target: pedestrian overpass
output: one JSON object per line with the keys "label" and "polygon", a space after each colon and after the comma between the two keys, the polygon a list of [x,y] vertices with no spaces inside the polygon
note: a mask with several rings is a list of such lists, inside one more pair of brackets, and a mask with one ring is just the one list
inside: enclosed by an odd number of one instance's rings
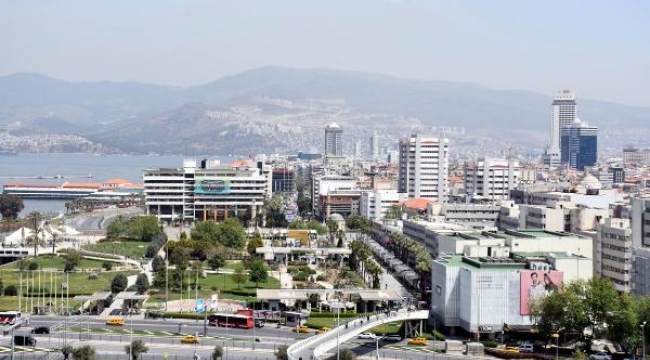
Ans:
{"label": "pedestrian overpass", "polygon": [[[345,324],[319,335],[315,335],[299,341],[290,346],[287,350],[289,360],[301,360],[322,359],[331,350],[336,348],[337,344],[342,344],[379,325],[395,322],[405,321],[407,325],[407,336],[416,336],[420,334],[422,330],[422,320],[427,320],[429,316],[429,310],[410,311],[400,310],[400,311],[388,313],[382,313],[375,315],[371,315],[369,319],[365,316],[347,320],[347,326]],[[418,325],[411,323],[414,321],[419,321]]]}

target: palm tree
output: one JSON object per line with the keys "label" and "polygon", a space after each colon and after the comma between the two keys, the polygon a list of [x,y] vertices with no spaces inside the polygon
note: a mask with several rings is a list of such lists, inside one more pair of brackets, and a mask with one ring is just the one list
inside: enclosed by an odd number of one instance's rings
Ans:
{"label": "palm tree", "polygon": [[40,223],[43,219],[41,213],[37,211],[31,211],[27,217],[28,221],[32,223],[33,227],[34,233],[30,238],[34,245],[34,256],[36,257],[38,254],[38,246],[43,239],[39,239],[39,235],[43,232],[43,228]]}

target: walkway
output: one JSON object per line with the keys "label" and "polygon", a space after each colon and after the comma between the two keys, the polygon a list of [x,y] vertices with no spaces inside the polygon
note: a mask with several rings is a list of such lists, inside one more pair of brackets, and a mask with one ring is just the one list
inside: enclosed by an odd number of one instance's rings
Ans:
{"label": "walkway", "polygon": [[332,349],[336,348],[338,334],[338,343],[341,344],[351,339],[355,338],[360,334],[368,331],[376,326],[388,323],[409,320],[427,320],[429,316],[429,310],[420,310],[411,312],[403,311],[393,312],[389,315],[383,313],[371,316],[369,321],[364,317],[357,318],[348,321],[347,326],[342,325],[323,334],[315,335],[297,342],[290,346],[287,351],[289,360],[310,359],[318,359]]}

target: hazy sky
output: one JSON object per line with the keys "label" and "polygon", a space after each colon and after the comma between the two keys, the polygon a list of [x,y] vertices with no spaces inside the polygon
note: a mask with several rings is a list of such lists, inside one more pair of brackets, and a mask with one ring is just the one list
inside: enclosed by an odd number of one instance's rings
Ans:
{"label": "hazy sky", "polygon": [[552,94],[558,89],[573,88],[580,97],[650,106],[650,0],[612,0],[475,0],[283,0],[175,0],[2,0],[0,4],[0,75],[23,71],[41,73],[68,80],[126,80],[183,86],[202,83],[260,66],[317,67],[375,72],[420,79],[438,79],[476,83],[497,88],[527,89]]}

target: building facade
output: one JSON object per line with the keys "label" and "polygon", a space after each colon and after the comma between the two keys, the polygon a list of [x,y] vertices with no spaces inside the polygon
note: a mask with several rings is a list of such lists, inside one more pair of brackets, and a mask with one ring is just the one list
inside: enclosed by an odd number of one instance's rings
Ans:
{"label": "building facade", "polygon": [[575,95],[572,90],[564,90],[556,93],[552,106],[552,111],[550,131],[550,140],[545,159],[545,163],[550,166],[559,166],[561,163],[561,155],[562,143],[561,134],[562,128],[569,126],[573,123],[576,117],[576,107]]}
{"label": "building facade", "polygon": [[148,215],[156,215],[161,221],[169,222],[182,221],[186,223],[205,220],[221,221],[230,217],[240,216],[249,217],[253,223],[260,212],[265,200],[270,196],[269,188],[270,176],[264,176],[259,168],[246,166],[241,162],[227,166],[213,161],[203,160],[198,167],[195,159],[185,159],[183,168],[168,168],[146,169],[143,173],[145,202],[145,210]]}
{"label": "building facade", "polygon": [[332,123],[325,128],[325,153],[324,151],[325,156],[343,156],[343,152],[342,135],[343,131],[341,127],[336,123]]}
{"label": "building facade", "polygon": [[395,190],[374,190],[370,191],[362,191],[361,195],[359,208],[361,216],[369,220],[382,219],[384,218],[388,209],[404,200],[405,196],[401,193],[399,193]]}
{"label": "building facade", "polygon": [[639,246],[632,243],[632,232],[629,219],[613,218],[607,218],[603,223],[598,226],[598,230],[595,247],[594,262],[595,275],[610,279],[614,284],[619,292],[630,292],[632,285],[632,272],[633,268],[632,259],[633,246]]}
{"label": "building facade", "polygon": [[473,197],[477,196],[494,201],[505,200],[509,198],[509,192],[518,184],[520,175],[519,170],[519,164],[517,161],[502,159],[479,158],[479,160],[465,165],[465,191]]}
{"label": "building facade", "polygon": [[595,165],[598,158],[598,128],[576,119],[572,125],[561,128],[561,141],[562,145],[561,156],[561,160],[563,164],[568,164],[571,169],[583,170],[587,167]]}
{"label": "building facade", "polygon": [[410,138],[400,140],[399,148],[399,192],[407,194],[408,198],[423,198],[433,200],[441,203],[446,202],[447,198],[448,152],[449,140],[445,138],[423,137],[414,133]]}
{"label": "building facade", "polygon": [[290,169],[274,169],[272,172],[272,193],[281,192],[292,192],[296,191],[295,176],[295,171]]}

